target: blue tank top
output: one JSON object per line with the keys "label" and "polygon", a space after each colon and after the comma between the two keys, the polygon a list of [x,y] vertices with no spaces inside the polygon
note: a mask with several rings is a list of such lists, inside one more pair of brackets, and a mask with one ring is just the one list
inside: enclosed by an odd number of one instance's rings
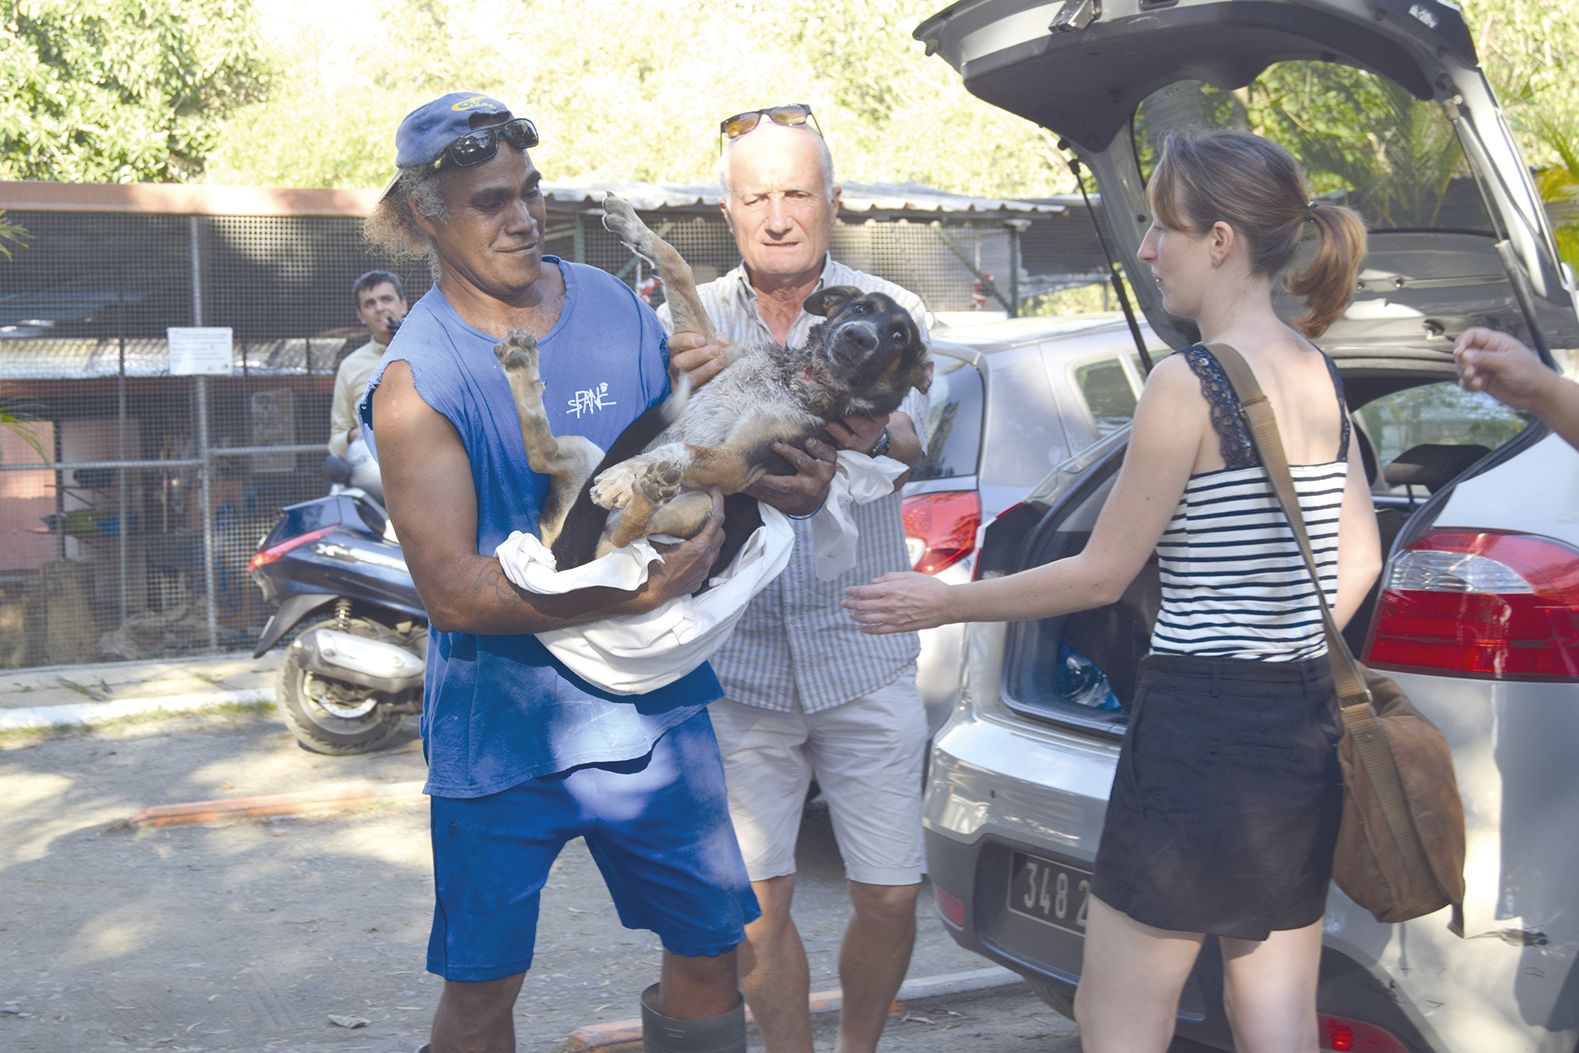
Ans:
{"label": "blue tank top", "polygon": [[[429,769],[426,791],[436,796],[473,797],[498,792],[532,778],[583,765],[632,759],[648,752],[659,738],[722,693],[707,664],[666,687],[640,697],[608,694],[573,675],[532,635],[485,635],[430,630],[421,727]],[[477,552],[489,556],[514,529],[534,531],[548,479],[529,469],[511,389],[491,350],[500,338],[466,324],[436,286],[412,307],[370,382],[358,409],[366,434],[376,436],[370,399],[390,361],[408,362],[419,397],[453,424],[467,449],[478,503]],[[606,450],[629,423],[668,394],[666,338],[654,315],[624,284],[601,270],[544,256],[545,265],[559,265],[567,294],[559,321],[540,341],[540,365],[550,426],[556,435],[580,434]]]}

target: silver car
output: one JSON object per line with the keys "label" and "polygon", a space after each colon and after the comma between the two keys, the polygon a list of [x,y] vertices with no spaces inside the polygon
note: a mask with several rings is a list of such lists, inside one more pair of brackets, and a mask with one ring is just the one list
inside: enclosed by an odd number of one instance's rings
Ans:
{"label": "silver car", "polygon": [[[955,66],[976,94],[1046,126],[1069,141],[1097,178],[1111,231],[1144,312],[1160,336],[1181,347],[1197,335],[1161,310],[1155,286],[1141,277],[1132,256],[1149,221],[1143,186],[1161,134],[1184,125],[1235,125],[1270,134],[1300,156],[1321,196],[1360,208],[1373,230],[1353,307],[1323,338],[1343,373],[1389,556],[1376,592],[1347,631],[1368,662],[1387,669],[1452,742],[1469,831],[1467,940],[1449,934],[1443,914],[1384,926],[1334,889],[1328,902],[1319,1001],[1323,1050],[1571,1053],[1579,1040],[1579,776],[1572,756],[1579,743],[1579,454],[1523,415],[1457,389],[1450,351],[1457,333],[1476,323],[1509,330],[1537,348],[1579,346],[1572,277],[1559,262],[1548,222],[1485,79],[1457,5],[1424,0],[1086,0],[1029,7],[1018,0],[964,0],[924,23],[916,34]],[[1050,1004],[1068,1011],[1079,975],[1088,883],[1136,670],[1159,602],[1154,566],[1115,605],[1068,617],[968,627],[961,699],[936,739],[925,808],[928,866],[939,914],[959,943],[1023,973]],[[1121,430],[1074,456],[985,531],[975,573],[1006,573],[1076,552],[1084,543],[1119,465],[1127,435]],[[1209,941],[1180,1003],[1179,1035],[1212,1048],[1231,1049],[1215,941]],[[1068,688],[1069,653],[1101,667],[1113,697],[1099,702]]]}
{"label": "silver car", "polygon": [[[967,581],[972,570],[979,528],[1019,501],[1060,462],[1131,422],[1144,376],[1144,364],[1130,330],[1122,321],[1095,315],[1057,318],[1021,318],[934,330],[929,343],[935,368],[923,453],[903,491],[903,517],[910,558],[915,569],[952,581]],[[958,698],[961,627],[956,625],[923,631],[917,678],[933,731],[940,726]],[[1167,348],[1143,325],[1140,330],[1150,356],[1164,354]]]}

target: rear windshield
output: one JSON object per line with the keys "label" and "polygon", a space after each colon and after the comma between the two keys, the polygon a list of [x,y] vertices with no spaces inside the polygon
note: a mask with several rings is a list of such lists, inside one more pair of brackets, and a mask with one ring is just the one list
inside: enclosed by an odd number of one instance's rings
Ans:
{"label": "rear windshield", "polygon": [[934,378],[929,394],[930,405],[926,431],[925,452],[910,474],[912,480],[951,478],[974,475],[977,471],[982,431],[982,377],[975,367],[959,359],[936,354],[934,358]]}
{"label": "rear windshield", "polygon": [[1179,81],[1150,95],[1138,109],[1132,129],[1143,175],[1149,178],[1157,149],[1167,132],[1206,128],[1242,128],[1265,136],[1286,147],[1304,167],[1315,196],[1358,209],[1372,230],[1439,229],[1490,233],[1493,228],[1453,128],[1438,107],[1418,100],[1396,84],[1363,70],[1329,63],[1300,61],[1272,64],[1246,87],[1228,91],[1197,81]]}

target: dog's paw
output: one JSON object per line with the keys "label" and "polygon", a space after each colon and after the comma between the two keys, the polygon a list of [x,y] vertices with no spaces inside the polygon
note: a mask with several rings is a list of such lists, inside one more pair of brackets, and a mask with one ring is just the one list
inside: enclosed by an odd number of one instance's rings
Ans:
{"label": "dog's paw", "polygon": [[536,380],[539,374],[538,344],[535,337],[527,330],[518,328],[510,331],[505,341],[494,346],[494,353],[507,373],[524,373],[523,379]]}
{"label": "dog's paw", "polygon": [[649,462],[641,474],[638,483],[644,496],[654,503],[663,503],[678,494],[681,488],[683,468],[678,462],[670,459]]}
{"label": "dog's paw", "polygon": [[640,462],[626,461],[608,468],[595,478],[590,493],[593,502],[602,508],[616,510],[625,508],[630,504],[638,486],[644,465]]}
{"label": "dog's paw", "polygon": [[654,257],[653,238],[652,232],[639,217],[628,202],[611,193],[606,195],[603,203],[604,211],[603,225],[624,243],[629,250],[651,261]]}

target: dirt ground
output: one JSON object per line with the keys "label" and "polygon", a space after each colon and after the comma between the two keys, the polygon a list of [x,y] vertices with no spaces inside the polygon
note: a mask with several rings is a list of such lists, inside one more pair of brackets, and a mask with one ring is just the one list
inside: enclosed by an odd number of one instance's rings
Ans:
{"label": "dirt ground", "polygon": [[[140,723],[0,749],[0,896],[0,1049],[22,1053],[91,1053],[123,1050],[218,1053],[253,1051],[411,1053],[423,1040],[440,985],[422,966],[432,901],[425,801],[391,797],[341,815],[129,830],[124,820],[148,807],[235,796],[415,781],[424,773],[414,723],[390,749],[364,758],[327,758],[303,752],[269,713]],[[635,1017],[638,993],[654,976],[658,948],[651,934],[620,928],[591,859],[578,841],[558,860],[546,892],[536,961],[515,1014],[521,1050],[558,1051],[577,1026]],[[883,1049],[900,1053],[978,1049],[1051,1053],[1076,1050],[1073,1027],[1019,988],[948,1004],[928,1003],[895,1020]],[[813,810],[802,831],[797,911],[811,958],[813,990],[836,987],[834,963],[845,910],[843,884],[825,813]],[[912,978],[980,969],[989,964],[955,946],[934,919],[925,895]],[[819,1049],[832,1049],[831,1020],[820,1022]]]}

